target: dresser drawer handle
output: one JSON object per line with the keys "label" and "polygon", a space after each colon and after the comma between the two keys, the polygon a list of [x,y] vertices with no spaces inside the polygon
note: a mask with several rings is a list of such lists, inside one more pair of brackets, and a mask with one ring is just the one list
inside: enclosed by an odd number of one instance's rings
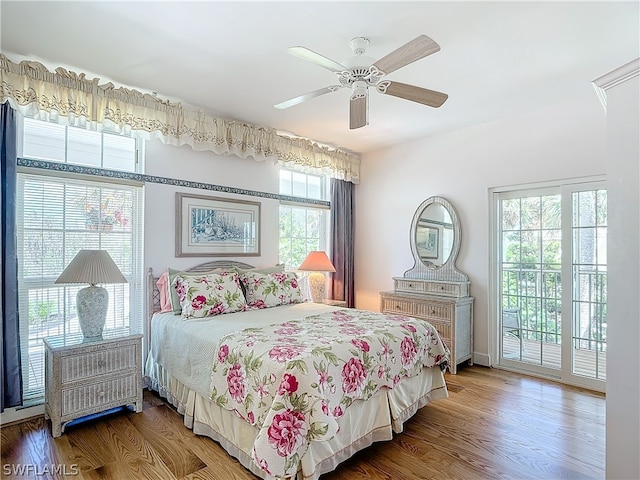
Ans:
{"label": "dresser drawer handle", "polygon": [[441,286],[440,289],[443,290],[445,289],[444,286]]}
{"label": "dresser drawer handle", "polygon": [[99,360],[98,363],[98,367],[105,367],[107,363],[105,360]]}
{"label": "dresser drawer handle", "polygon": [[433,316],[436,312],[434,308],[431,312],[431,313]]}
{"label": "dresser drawer handle", "polygon": [[414,285],[410,283],[408,285],[409,288],[413,288]]}
{"label": "dresser drawer handle", "polygon": [[104,397],[105,395],[105,391],[99,391],[97,395],[99,396],[97,397]]}

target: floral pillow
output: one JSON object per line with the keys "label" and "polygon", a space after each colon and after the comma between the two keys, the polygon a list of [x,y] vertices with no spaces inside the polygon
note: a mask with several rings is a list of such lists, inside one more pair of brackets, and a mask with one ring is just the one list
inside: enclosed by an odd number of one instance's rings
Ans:
{"label": "floral pillow", "polygon": [[172,310],[174,314],[179,315],[182,311],[182,307],[176,291],[173,287],[176,275],[180,274],[183,277],[187,276],[198,277],[214,273],[221,273],[226,270],[220,268],[209,271],[196,273],[178,270],[170,267],[167,269],[168,275],[168,283],[167,285],[169,293],[169,298]]}
{"label": "floral pillow", "polygon": [[266,308],[280,305],[298,303],[303,302],[303,296],[299,286],[297,277],[294,272],[275,272],[266,274],[262,274],[255,272],[245,272],[241,274],[240,279],[245,288],[245,293],[247,304],[250,308]]}
{"label": "floral pillow", "polygon": [[[239,275],[241,279],[242,273],[253,272],[263,274],[273,273],[278,272],[284,272],[284,264],[279,264],[272,267],[253,268],[247,269],[243,269],[236,267],[232,267]],[[241,281],[241,287],[245,296],[246,296],[246,292],[244,284]]]}
{"label": "floral pillow", "polygon": [[238,273],[233,272],[222,272],[218,274],[204,274],[200,276],[183,275],[177,274],[172,285],[177,293],[182,310],[182,315],[184,319],[204,317],[245,310],[247,305],[239,283]]}

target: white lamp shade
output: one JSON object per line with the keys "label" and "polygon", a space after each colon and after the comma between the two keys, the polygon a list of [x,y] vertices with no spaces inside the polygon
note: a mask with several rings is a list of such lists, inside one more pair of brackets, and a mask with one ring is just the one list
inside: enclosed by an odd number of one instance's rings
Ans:
{"label": "white lamp shade", "polygon": [[298,269],[299,270],[307,271],[326,272],[336,272],[335,268],[324,251],[311,251],[308,255]]}
{"label": "white lamp shade", "polygon": [[104,284],[121,283],[128,283],[126,279],[110,256],[106,250],[81,250],[69,264],[55,282],[57,284],[70,284],[87,283],[93,285],[100,283]]}
{"label": "white lamp shade", "polygon": [[72,284],[87,283],[91,286],[80,289],[77,293],[76,304],[79,325],[86,341],[93,341],[101,339],[108,308],[108,291],[104,288],[95,285],[99,283],[108,284],[128,282],[106,250],[81,250],[77,254],[56,280],[55,284]]}

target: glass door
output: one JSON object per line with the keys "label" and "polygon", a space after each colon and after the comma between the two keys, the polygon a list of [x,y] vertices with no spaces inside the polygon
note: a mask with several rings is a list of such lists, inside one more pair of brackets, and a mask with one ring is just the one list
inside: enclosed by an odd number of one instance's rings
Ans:
{"label": "glass door", "polygon": [[606,189],[571,191],[571,266],[571,298],[567,300],[571,315],[571,323],[567,327],[567,336],[571,334],[571,350],[567,352],[565,362],[570,362],[570,372],[572,376],[597,380],[606,380],[607,294],[607,216],[606,202],[607,196]]}
{"label": "glass door", "polygon": [[591,388],[604,389],[606,357],[606,191],[602,185],[591,182],[538,189],[517,190],[496,193],[497,253],[497,294],[498,356],[500,365],[520,371],[540,374]]}

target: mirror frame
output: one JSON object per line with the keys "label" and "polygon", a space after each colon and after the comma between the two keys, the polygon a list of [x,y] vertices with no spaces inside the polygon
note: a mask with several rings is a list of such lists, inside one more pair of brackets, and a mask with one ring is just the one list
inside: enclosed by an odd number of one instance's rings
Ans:
{"label": "mirror frame", "polygon": [[[460,221],[457,212],[451,203],[442,197],[434,196],[426,199],[417,209],[412,220],[410,232],[410,241],[411,249],[414,259],[414,267],[403,274],[405,278],[415,278],[432,280],[437,281],[467,281],[468,277],[463,273],[457,270],[455,264],[460,249],[462,237]],[[441,266],[437,266],[429,262],[424,262],[420,257],[416,242],[416,235],[418,223],[425,209],[432,205],[440,205],[444,207],[450,215],[453,228],[453,240],[451,252],[447,260]]]}

